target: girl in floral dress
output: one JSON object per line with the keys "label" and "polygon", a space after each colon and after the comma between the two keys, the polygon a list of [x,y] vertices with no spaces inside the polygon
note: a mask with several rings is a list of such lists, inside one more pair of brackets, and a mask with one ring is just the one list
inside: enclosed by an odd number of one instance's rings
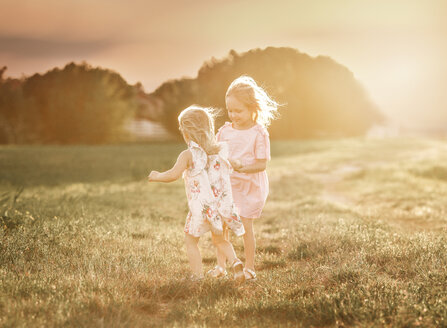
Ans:
{"label": "girl in floral dress", "polygon": [[182,111],[178,118],[180,130],[189,148],[179,155],[176,163],[170,170],[163,172],[152,171],[149,176],[149,182],[171,182],[176,180],[183,174],[189,209],[184,230],[187,253],[194,279],[201,279],[203,275],[202,261],[198,245],[199,237],[211,230],[212,240],[218,251],[228,259],[234,272],[234,278],[239,281],[244,281],[243,264],[236,256],[233,246],[223,235],[224,225],[229,227],[238,237],[245,233],[243,225],[233,201],[230,177],[232,167],[228,160],[228,150],[225,144],[219,144],[214,135],[214,120],[211,109],[201,107],[193,105]]}

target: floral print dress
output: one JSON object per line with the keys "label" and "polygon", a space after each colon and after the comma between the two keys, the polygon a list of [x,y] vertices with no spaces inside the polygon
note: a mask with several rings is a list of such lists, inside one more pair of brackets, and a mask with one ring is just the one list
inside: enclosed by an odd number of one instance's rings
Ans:
{"label": "floral print dress", "polygon": [[187,144],[192,155],[192,166],[185,170],[183,175],[188,203],[189,209],[184,230],[188,234],[198,237],[211,230],[214,234],[222,234],[223,230],[224,223],[238,236],[243,235],[245,231],[237,210],[234,204],[232,194],[230,175],[232,168],[228,160],[228,149],[226,143],[221,143],[221,149],[218,154],[213,155],[209,155],[196,143],[191,141]]}

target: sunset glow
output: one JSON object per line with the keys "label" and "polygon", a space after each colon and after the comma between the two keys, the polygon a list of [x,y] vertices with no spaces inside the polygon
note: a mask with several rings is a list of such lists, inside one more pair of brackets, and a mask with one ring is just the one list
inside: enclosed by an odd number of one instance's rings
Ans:
{"label": "sunset glow", "polygon": [[442,0],[418,1],[297,1],[193,1],[134,1],[130,3],[123,1],[32,1],[1,0],[0,23],[0,65],[8,65],[7,76],[18,77],[38,72],[43,73],[56,66],[61,67],[70,62],[86,61],[93,65],[111,69],[119,73],[130,83],[142,82],[148,93],[167,80],[187,76],[194,77],[203,62],[213,57],[224,58],[232,48],[238,52],[270,46],[288,46],[313,56],[324,55],[349,68],[370,93],[371,97],[390,118],[402,124],[412,126],[422,125],[435,126],[440,123],[438,118],[447,111],[447,103],[442,85],[447,85],[447,68],[445,62],[447,29],[440,14],[446,9]]}

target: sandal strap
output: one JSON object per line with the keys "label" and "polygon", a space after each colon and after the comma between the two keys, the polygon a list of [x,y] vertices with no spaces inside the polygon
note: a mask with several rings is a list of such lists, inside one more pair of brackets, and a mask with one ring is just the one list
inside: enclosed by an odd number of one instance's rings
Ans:
{"label": "sandal strap", "polygon": [[[207,274],[217,278],[222,277],[227,275],[227,271],[222,267],[218,265],[215,266],[215,267],[207,272]],[[217,269],[217,273],[216,275],[216,271]]]}
{"label": "sandal strap", "polygon": [[233,268],[237,265],[241,264],[243,265],[242,261],[240,259],[236,258],[231,265],[232,269]]}
{"label": "sandal strap", "polygon": [[256,277],[257,277],[255,272],[252,270],[247,268],[243,269],[253,278],[251,279],[256,279]]}
{"label": "sandal strap", "polygon": [[232,266],[232,267],[234,274],[234,279],[240,283],[244,282],[245,280],[245,275],[243,269],[243,263],[237,258],[233,261]]}

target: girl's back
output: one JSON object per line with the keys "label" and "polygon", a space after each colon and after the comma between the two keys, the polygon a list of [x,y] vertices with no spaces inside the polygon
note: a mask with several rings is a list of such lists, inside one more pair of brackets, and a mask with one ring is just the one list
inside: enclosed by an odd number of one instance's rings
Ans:
{"label": "girl's back", "polygon": [[185,226],[185,232],[195,236],[200,236],[210,230],[214,233],[221,234],[223,229],[224,221],[238,236],[244,234],[244,229],[239,217],[238,212],[234,205],[232,194],[230,178],[231,165],[228,161],[228,151],[226,146],[222,145],[218,154],[212,155],[208,155],[199,145],[190,140],[188,147],[192,155],[192,166],[186,170],[184,176],[186,193],[190,210]]}

